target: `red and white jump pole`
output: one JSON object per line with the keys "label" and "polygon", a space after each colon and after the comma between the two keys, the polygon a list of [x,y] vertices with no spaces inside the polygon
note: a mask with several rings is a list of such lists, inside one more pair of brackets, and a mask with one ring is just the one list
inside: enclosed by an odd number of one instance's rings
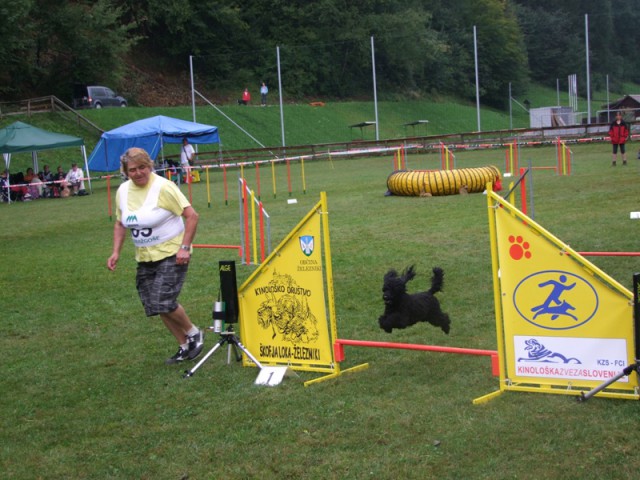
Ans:
{"label": "red and white jump pole", "polygon": [[492,373],[495,376],[499,376],[499,361],[498,352],[494,350],[485,350],[465,348],[436,346],[428,345],[370,341],[342,339],[336,339],[334,343],[334,353],[336,362],[341,362],[345,360],[344,347],[346,345],[353,346],[379,348],[386,348],[425,351],[471,355],[487,356],[491,357]]}

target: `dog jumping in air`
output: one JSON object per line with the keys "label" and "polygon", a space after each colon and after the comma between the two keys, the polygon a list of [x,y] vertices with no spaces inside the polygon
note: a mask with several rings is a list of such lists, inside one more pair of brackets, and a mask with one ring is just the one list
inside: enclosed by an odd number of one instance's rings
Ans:
{"label": "dog jumping in air", "polygon": [[413,265],[404,270],[400,276],[393,268],[385,274],[382,292],[382,296],[385,306],[384,314],[379,317],[379,325],[386,333],[391,333],[393,329],[403,329],[420,322],[427,322],[441,329],[447,335],[450,330],[450,320],[448,315],[441,310],[440,304],[435,294],[443,289],[444,271],[438,267],[433,268],[433,273],[430,290],[411,294],[407,293],[406,284],[415,277],[415,270]]}

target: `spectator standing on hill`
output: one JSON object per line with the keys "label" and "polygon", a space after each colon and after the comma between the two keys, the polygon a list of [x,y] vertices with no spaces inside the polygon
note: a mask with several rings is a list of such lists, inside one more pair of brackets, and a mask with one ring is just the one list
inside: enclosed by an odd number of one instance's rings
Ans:
{"label": "spectator standing on hill", "polygon": [[611,140],[613,151],[612,162],[612,166],[616,166],[617,159],[619,150],[622,157],[623,165],[627,164],[625,145],[630,133],[628,125],[624,120],[621,112],[617,112],[615,120],[611,124],[608,132]]}
{"label": "spectator standing on hill", "polygon": [[114,227],[112,255],[107,259],[107,268],[113,272],[116,268],[128,229],[135,247],[135,258],[138,263],[136,277],[136,287],[147,317],[159,315],[166,327],[174,337],[179,345],[176,354],[166,360],[166,365],[194,359],[202,352],[204,336],[203,332],[191,322],[185,310],[178,300],[188,270],[192,248],[198,222],[198,215],[186,198],[175,184],[153,172],[153,162],[145,150],[134,147],[127,150],[121,157],[122,170],[129,179],[121,184],[116,194],[116,220]]}
{"label": "spectator standing on hill", "polygon": [[265,82],[262,82],[262,84],[260,88],[261,100],[261,106],[266,106],[267,101],[268,87],[267,87]]}

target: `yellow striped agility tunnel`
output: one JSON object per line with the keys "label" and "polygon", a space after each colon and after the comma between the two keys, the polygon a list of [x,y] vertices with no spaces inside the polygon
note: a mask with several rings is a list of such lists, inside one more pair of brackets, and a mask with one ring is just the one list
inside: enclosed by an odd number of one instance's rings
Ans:
{"label": "yellow striped agility tunnel", "polygon": [[465,168],[450,170],[398,170],[391,173],[387,179],[387,188],[391,194],[402,196],[423,196],[428,193],[433,196],[450,195],[460,193],[461,188],[465,187],[468,193],[479,193],[484,191],[488,182],[494,183],[501,180],[501,175],[499,170],[495,165],[476,168]]}

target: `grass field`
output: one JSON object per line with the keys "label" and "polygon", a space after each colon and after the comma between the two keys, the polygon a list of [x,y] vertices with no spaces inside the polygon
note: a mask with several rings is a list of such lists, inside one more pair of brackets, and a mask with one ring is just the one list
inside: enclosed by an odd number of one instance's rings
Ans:
{"label": "grass field", "polygon": [[[395,350],[347,348],[343,369],[368,361],[368,369],[307,387],[302,383],[319,375],[304,372],[274,388],[253,386],[257,370],[226,362],[226,352],[215,355],[192,378],[182,379],[183,366],[164,366],[164,359],[175,352],[171,337],[157,319],[145,319],[135,291],[133,249],[127,243],[117,272],[109,272],[104,265],[110,252],[113,223],[108,215],[106,183],[96,180],[92,196],[0,205],[4,305],[0,344],[3,353],[0,407],[0,470],[4,479],[278,479],[427,479],[635,479],[640,465],[636,450],[639,439],[636,402],[596,398],[580,405],[574,397],[510,392],[482,405],[472,405],[473,399],[499,389],[487,358]],[[489,349],[496,349],[486,196],[478,194],[425,198],[384,197],[392,162],[390,157],[306,162],[306,193],[302,193],[299,165],[293,164],[292,195],[299,203],[287,204],[285,167],[277,169],[278,195],[274,198],[264,178],[262,197],[271,220],[274,247],[327,191],[338,333],[343,338]],[[630,145],[630,166],[610,168],[609,145],[575,145],[573,173],[569,178],[546,171],[533,172],[536,221],[578,251],[637,251],[637,224],[628,214],[638,208],[638,163]],[[437,264],[445,270],[445,288],[439,299],[453,320],[450,336],[424,324],[388,335],[376,326],[382,309],[381,284],[385,270],[415,264],[419,275],[410,287],[415,291],[428,283],[430,269]],[[225,206],[220,176],[214,176],[210,208],[203,183],[194,185],[193,202],[200,215],[197,243],[239,244],[238,207],[235,194]],[[211,324],[211,306],[218,290],[217,261],[239,258],[229,250],[196,250],[181,300],[194,321],[202,326]],[[639,259],[598,258],[593,262],[629,289],[633,273],[640,270]],[[504,166],[503,150],[457,152],[457,167]],[[522,149],[521,162],[531,160],[534,165],[553,165],[555,153],[551,148]],[[437,154],[408,158],[410,168],[438,168]],[[256,268],[238,264],[239,284]],[[253,169],[245,170],[248,181],[255,182]],[[205,347],[212,347],[217,339],[209,334]]]}

